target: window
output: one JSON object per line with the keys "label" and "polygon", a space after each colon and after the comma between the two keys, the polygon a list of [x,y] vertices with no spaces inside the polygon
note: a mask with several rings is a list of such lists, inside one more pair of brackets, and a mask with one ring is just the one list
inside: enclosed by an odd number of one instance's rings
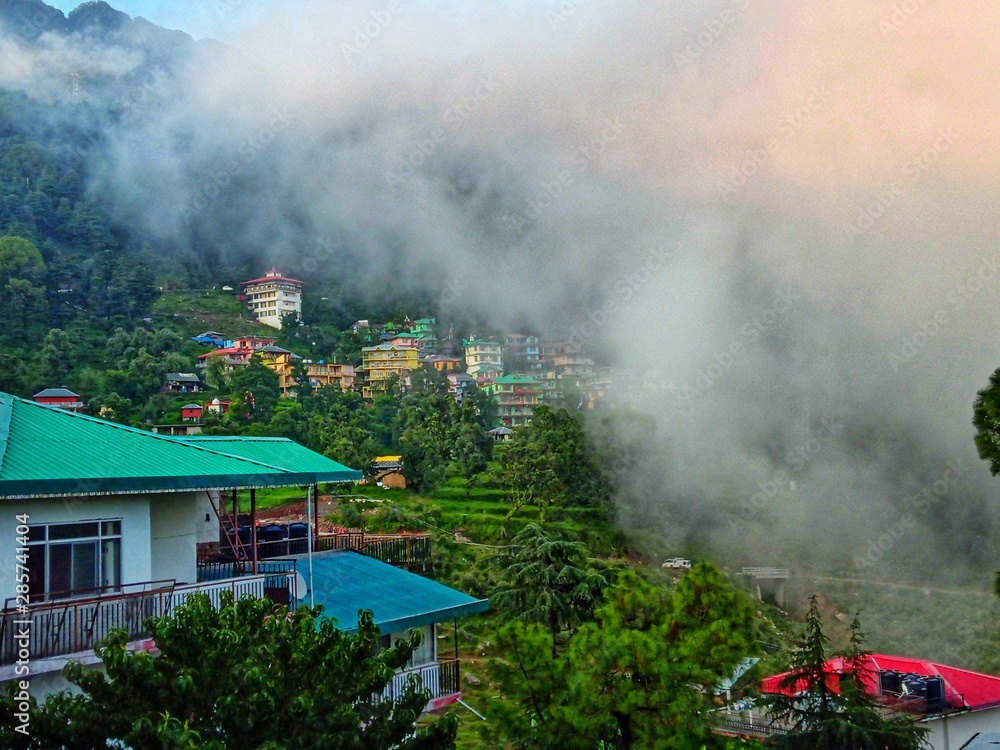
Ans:
{"label": "window", "polygon": [[121,519],[29,526],[29,594],[31,601],[36,602],[83,596],[89,596],[120,590],[121,578]]}

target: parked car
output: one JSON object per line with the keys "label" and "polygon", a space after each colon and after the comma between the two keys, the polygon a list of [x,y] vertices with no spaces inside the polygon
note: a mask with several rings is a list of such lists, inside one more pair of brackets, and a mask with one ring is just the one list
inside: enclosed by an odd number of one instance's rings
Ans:
{"label": "parked car", "polygon": [[680,569],[689,569],[692,567],[692,563],[689,559],[678,557],[674,557],[666,560],[661,567],[665,568]]}

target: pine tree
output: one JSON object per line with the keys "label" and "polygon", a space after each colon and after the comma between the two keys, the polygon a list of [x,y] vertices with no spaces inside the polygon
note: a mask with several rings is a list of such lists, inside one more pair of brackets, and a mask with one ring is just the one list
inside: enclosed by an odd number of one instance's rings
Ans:
{"label": "pine tree", "polygon": [[774,695],[768,699],[769,712],[775,723],[788,726],[787,733],[771,738],[769,746],[783,750],[914,750],[923,747],[925,729],[916,725],[913,718],[905,715],[887,716],[864,685],[872,676],[866,673],[870,663],[869,654],[863,648],[863,636],[857,615],[852,622],[850,646],[842,656],[844,668],[839,674],[827,669],[827,638],[824,634],[816,597],[812,595],[803,634],[793,656],[791,670],[781,682],[781,688],[789,694]]}

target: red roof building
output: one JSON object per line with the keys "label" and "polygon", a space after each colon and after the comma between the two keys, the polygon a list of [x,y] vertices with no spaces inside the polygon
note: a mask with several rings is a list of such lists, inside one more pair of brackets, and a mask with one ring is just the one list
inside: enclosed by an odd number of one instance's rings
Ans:
{"label": "red roof building", "polygon": [[34,394],[33,399],[35,402],[49,406],[76,412],[82,411],[85,405],[80,401],[80,397],[76,394],[64,388],[49,388]]}
{"label": "red roof building", "polygon": [[[870,653],[858,666],[858,675],[867,692],[888,707],[920,714],[918,721],[927,725],[928,733],[927,739],[932,749],[960,747],[978,732],[996,730],[1000,725],[1000,677],[975,672],[920,659]],[[795,684],[787,685],[781,684],[793,673],[787,672],[765,678],[761,687],[764,693],[794,695],[805,690],[807,686],[804,679]],[[837,658],[826,661],[824,670],[830,690],[839,692],[840,677],[850,671],[845,659]],[[941,700],[933,701],[925,687],[937,684],[942,690]]]}

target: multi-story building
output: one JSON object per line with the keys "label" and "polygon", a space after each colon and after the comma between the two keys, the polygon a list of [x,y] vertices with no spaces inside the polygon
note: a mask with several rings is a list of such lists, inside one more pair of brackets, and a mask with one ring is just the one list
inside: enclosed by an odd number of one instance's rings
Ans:
{"label": "multi-story building", "polygon": [[514,374],[495,378],[486,390],[498,401],[498,415],[504,426],[513,428],[526,425],[530,422],[536,407],[544,400],[546,392],[546,384],[527,375]]}
{"label": "multi-story building", "polygon": [[457,356],[441,355],[424,355],[420,357],[420,364],[424,367],[431,367],[441,372],[448,373],[460,370],[461,364],[461,358]]}
{"label": "multi-story building", "polygon": [[503,335],[504,352],[509,362],[513,364],[516,369],[526,371],[539,371],[542,367],[541,358],[541,347],[539,337],[530,334],[512,333]]}
{"label": "multi-story building", "polygon": [[306,362],[306,372],[314,391],[319,388],[337,383],[342,391],[354,391],[355,369],[354,365],[342,363],[326,363],[321,361],[317,363]]}
{"label": "multi-story building", "polygon": [[362,388],[362,395],[364,399],[369,400],[386,388],[386,381],[393,377],[405,378],[419,366],[419,354],[417,348],[402,348],[386,344],[362,348],[362,368],[364,372],[365,382]]}
{"label": "multi-story building", "polygon": [[417,344],[421,353],[427,354],[436,351],[437,342],[435,330],[436,322],[436,318],[422,318],[411,322],[410,331],[416,338]]}
{"label": "multi-story building", "polygon": [[503,373],[502,364],[502,345],[494,340],[473,339],[469,340],[463,340],[463,344],[466,363],[466,372],[475,378],[480,385],[485,385]]}
{"label": "multi-story building", "polygon": [[245,302],[260,323],[280,329],[283,316],[292,313],[300,320],[302,307],[302,281],[286,277],[272,267],[263,277],[243,282]]}
{"label": "multi-story building", "polygon": [[464,397],[466,393],[476,387],[476,379],[462,372],[452,372],[447,374],[449,385],[449,393],[451,393],[458,403],[462,403]]}

